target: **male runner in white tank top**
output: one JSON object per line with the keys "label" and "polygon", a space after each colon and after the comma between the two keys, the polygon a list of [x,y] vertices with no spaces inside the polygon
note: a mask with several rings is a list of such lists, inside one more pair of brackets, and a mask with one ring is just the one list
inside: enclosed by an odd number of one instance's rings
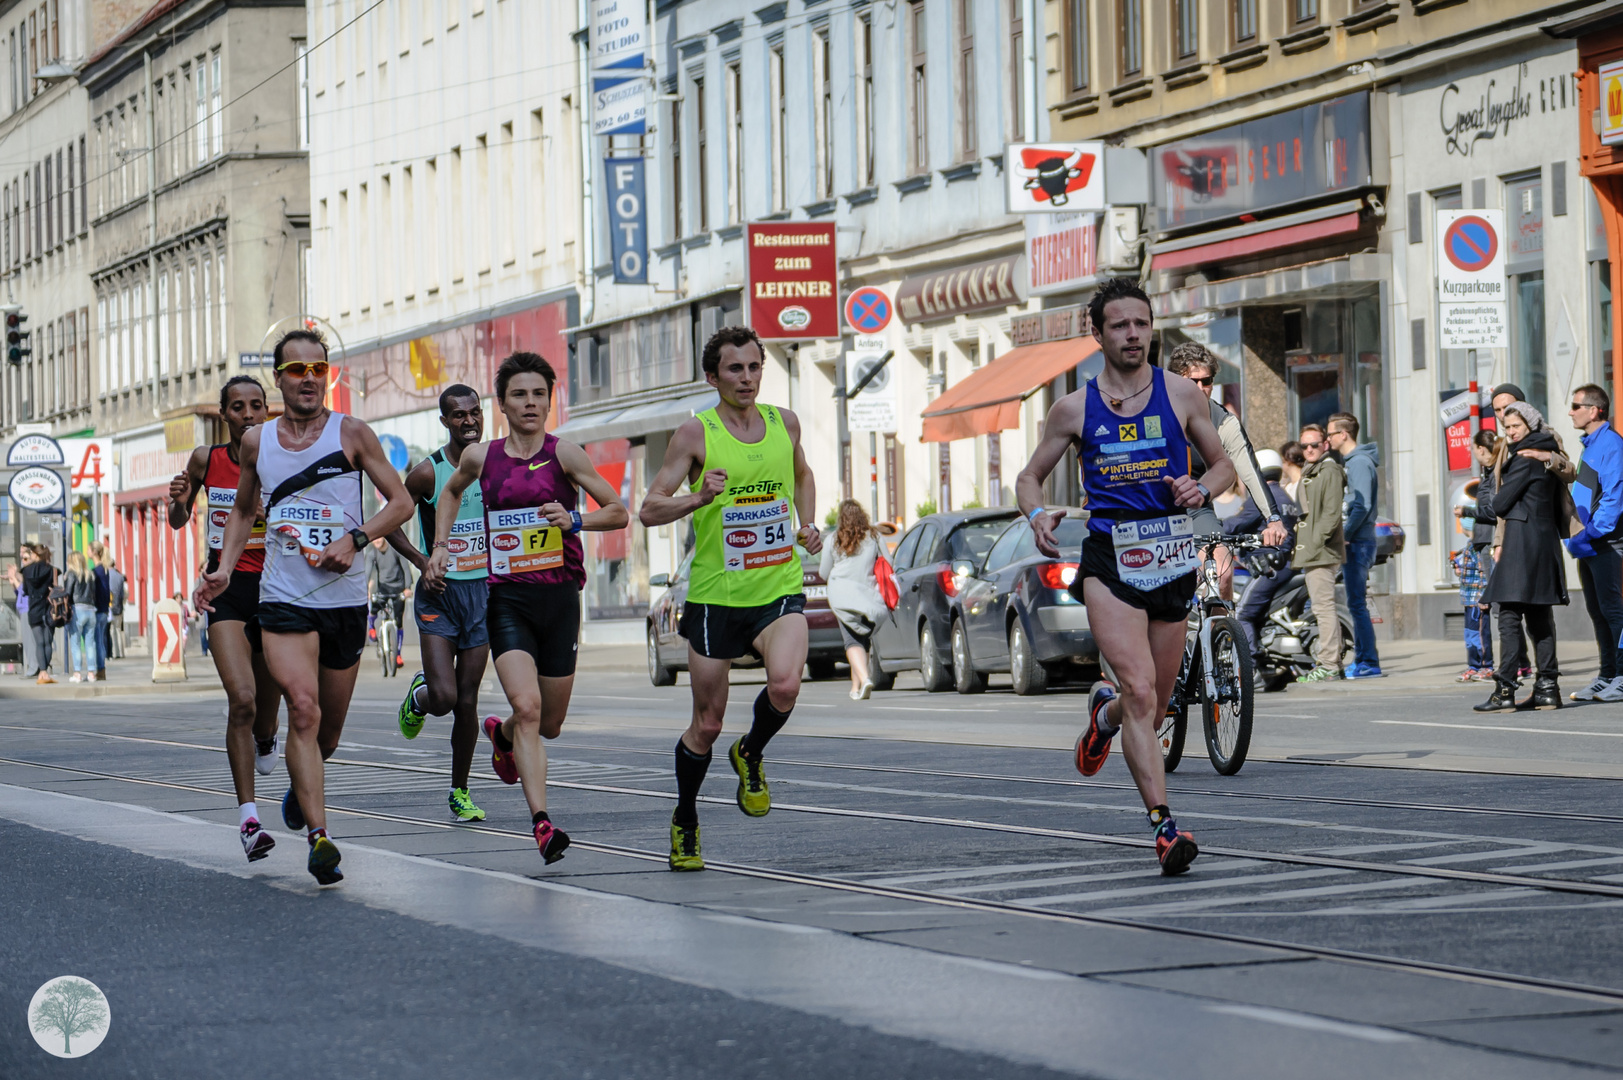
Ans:
{"label": "male runner in white tank top", "polygon": [[[313,332],[298,329],[281,337],[274,349],[276,383],[285,403],[283,416],[247,431],[241,444],[239,489],[225,531],[219,569],[202,577],[193,599],[203,611],[224,590],[251,531],[262,493],[268,527],[259,614],[265,661],[289,702],[289,733],[285,758],[292,785],[283,801],[283,819],[290,829],[308,828],[310,872],[322,886],[342,880],[339,851],[326,832],[323,761],[336,750],[365,644],[366,570],[359,556],[374,537],[385,536],[411,517],[412,501],[371,427],[356,418],[332,412],[325,405],[329,364],[324,340]],[[362,529],[360,472],[370,477],[385,504]]]}

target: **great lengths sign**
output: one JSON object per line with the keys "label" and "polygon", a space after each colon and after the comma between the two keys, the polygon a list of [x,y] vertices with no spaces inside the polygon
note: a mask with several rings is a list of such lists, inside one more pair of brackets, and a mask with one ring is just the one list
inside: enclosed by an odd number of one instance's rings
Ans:
{"label": "great lengths sign", "polygon": [[746,231],[749,323],[764,340],[834,339],[841,336],[834,223],[765,222],[748,224]]}

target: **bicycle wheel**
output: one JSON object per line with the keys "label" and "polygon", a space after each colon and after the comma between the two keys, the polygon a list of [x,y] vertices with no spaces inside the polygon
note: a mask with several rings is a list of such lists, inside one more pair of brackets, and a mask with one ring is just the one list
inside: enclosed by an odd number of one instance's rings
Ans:
{"label": "bicycle wheel", "polygon": [[1217,701],[1207,698],[1204,678],[1199,683],[1202,702],[1203,725],[1208,754],[1216,771],[1224,776],[1236,774],[1245,762],[1252,731],[1254,685],[1252,664],[1247,640],[1235,619],[1225,616],[1211,620],[1212,676],[1217,689]]}

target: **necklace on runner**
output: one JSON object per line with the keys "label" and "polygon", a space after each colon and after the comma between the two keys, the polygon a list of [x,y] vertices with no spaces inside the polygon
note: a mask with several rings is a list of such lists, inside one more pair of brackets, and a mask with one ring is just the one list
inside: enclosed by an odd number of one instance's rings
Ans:
{"label": "necklace on runner", "polygon": [[1150,379],[1142,388],[1122,398],[1117,398],[1106,395],[1110,405],[1114,408],[1120,408],[1125,402],[1134,398],[1148,390],[1153,383],[1153,372]]}

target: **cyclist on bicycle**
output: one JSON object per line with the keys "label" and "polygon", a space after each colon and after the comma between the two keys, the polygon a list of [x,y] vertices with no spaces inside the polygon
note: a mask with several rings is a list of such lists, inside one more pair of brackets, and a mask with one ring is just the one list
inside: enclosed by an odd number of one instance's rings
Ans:
{"label": "cyclist on bicycle", "polygon": [[[1263,543],[1275,547],[1284,543],[1288,535],[1278,504],[1264,480],[1250,441],[1240,420],[1213,397],[1218,360],[1205,346],[1195,342],[1185,342],[1171,350],[1166,362],[1167,371],[1187,378],[1199,385],[1207,396],[1211,422],[1246,491],[1264,515]],[[1233,559],[1227,547],[1220,545],[1212,551],[1218,566],[1220,587],[1224,599],[1232,601]],[[1192,513],[1195,535],[1208,535],[1223,531],[1209,504]],[[1198,450],[1190,446],[1190,475],[1199,481],[1208,468]]]}
{"label": "cyclist on bicycle", "polygon": [[377,639],[376,622],[378,614],[387,607],[396,627],[395,655],[397,667],[403,666],[404,615],[404,602],[410,595],[411,578],[409,566],[404,557],[387,545],[383,537],[374,540],[367,554],[367,582],[369,598],[368,636],[372,641]]}

